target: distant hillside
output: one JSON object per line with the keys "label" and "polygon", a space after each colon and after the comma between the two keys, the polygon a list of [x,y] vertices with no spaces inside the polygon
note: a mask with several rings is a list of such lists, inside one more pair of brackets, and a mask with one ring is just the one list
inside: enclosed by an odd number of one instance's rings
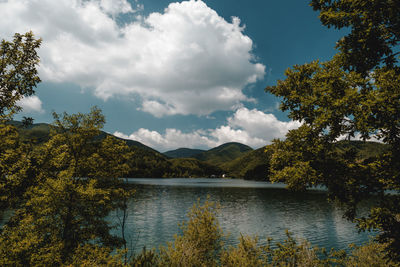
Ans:
{"label": "distant hillside", "polygon": [[234,142],[230,142],[232,143],[227,143],[214,148],[196,155],[194,157],[200,161],[204,161],[211,164],[220,165],[237,158],[248,152],[253,150],[252,148],[246,145]]}
{"label": "distant hillside", "polygon": [[[128,163],[130,170],[128,177],[149,178],[174,177],[210,177],[213,175],[222,175],[222,170],[216,166],[194,159],[169,159],[164,155],[153,149],[137,141],[123,139],[110,135],[116,138],[122,140],[129,146],[134,153],[133,156]],[[22,123],[18,121],[12,121],[11,124],[17,128],[23,141],[33,141],[38,145],[42,144],[49,140],[51,125],[46,123],[39,123],[24,127]],[[100,135],[94,139],[100,140],[111,134],[101,131]],[[203,150],[198,151],[203,152]]]}
{"label": "distant hillside", "polygon": [[[250,151],[231,161],[227,161],[226,163],[219,165],[226,173],[227,177],[256,180],[268,180],[269,170],[269,155],[265,153],[265,147],[256,150]],[[339,152],[342,153],[354,153],[354,156],[362,160],[380,155],[386,151],[388,147],[388,145],[376,142],[352,141],[339,141],[336,145]]]}
{"label": "distant hillside", "polygon": [[162,153],[166,156],[170,158],[192,158],[196,155],[201,154],[199,153],[205,152],[205,150],[197,149],[184,148],[180,148],[178,149],[169,151]]}
{"label": "distant hillside", "polygon": [[181,148],[163,153],[165,155],[171,158],[194,158],[200,161],[219,166],[219,165],[224,164],[237,158],[240,157],[246,153],[252,151],[253,149],[246,145],[240,143],[234,142],[230,142],[211,149],[206,151],[204,150],[197,149]]}
{"label": "distant hillside", "polygon": [[[51,125],[46,123],[38,123],[30,125],[26,127],[23,126],[22,122],[16,121],[11,121],[10,124],[14,125],[18,130],[20,135],[24,141],[34,140],[37,143],[43,143],[49,140],[50,134]],[[159,152],[137,141],[124,139],[113,136],[116,138],[125,141],[128,146],[132,146],[140,148],[146,150],[152,151],[156,153],[160,153]],[[112,135],[103,131],[100,131],[100,135],[96,138],[102,139],[106,137]]]}
{"label": "distant hillside", "polygon": [[228,177],[255,180],[268,180],[269,156],[265,152],[265,146],[256,150],[250,151],[235,159],[231,161],[225,163],[220,166],[226,173],[227,178]]}
{"label": "distant hillside", "polygon": [[12,121],[9,123],[17,128],[21,138],[25,141],[33,140],[38,143],[43,143],[49,140],[50,130],[50,125],[46,123],[39,123],[30,125],[26,127],[23,126],[22,122],[16,121]]}
{"label": "distant hillside", "polygon": [[[264,152],[265,148],[254,150],[248,146],[238,143],[227,143],[207,151],[195,149],[182,148],[166,152],[162,154],[155,150],[137,141],[122,139],[114,136],[113,137],[125,141],[134,153],[132,158],[128,162],[130,169],[129,177],[147,177],[151,178],[170,177],[203,177],[220,176],[225,173],[227,177],[257,180],[268,180],[268,172],[269,156]],[[337,149],[341,154],[352,155],[362,160],[382,154],[388,147],[388,145],[375,142],[351,141],[341,141],[336,144]],[[40,145],[49,140],[50,130],[50,125],[46,123],[39,123],[24,127],[22,123],[17,121],[10,122],[18,129],[22,140],[27,141],[34,140],[36,144]],[[96,139],[104,139],[109,134],[103,131]]]}
{"label": "distant hillside", "polygon": [[177,158],[175,159],[170,159],[169,162],[173,165],[171,166],[174,171],[173,175],[168,175],[168,177],[220,177],[224,172],[222,169],[214,165],[203,162],[193,158]]}
{"label": "distant hillside", "polygon": [[145,150],[153,152],[161,155],[161,153],[156,150],[137,141],[128,139],[124,139],[105,132],[103,131],[101,131],[100,137],[104,137],[105,139],[105,136],[113,136],[113,137],[123,141],[130,147],[136,147]]}
{"label": "distant hillside", "polygon": [[348,152],[352,149],[356,155],[356,157],[362,160],[372,157],[375,157],[379,155],[384,153],[388,148],[389,146],[386,144],[375,142],[370,141],[366,142],[362,141],[357,141],[353,140],[351,141],[343,140],[336,143],[338,151],[343,153]]}

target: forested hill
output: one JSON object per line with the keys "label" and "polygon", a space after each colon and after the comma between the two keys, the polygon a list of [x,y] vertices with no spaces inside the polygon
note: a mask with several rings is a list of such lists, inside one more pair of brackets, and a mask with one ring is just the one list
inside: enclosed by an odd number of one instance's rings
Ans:
{"label": "forested hill", "polygon": [[[32,140],[37,143],[43,143],[49,140],[51,125],[46,123],[38,123],[24,126],[22,122],[18,121],[13,121],[9,123],[18,128],[19,133],[23,140],[29,141]],[[157,153],[159,152],[150,147],[147,146],[137,141],[124,139],[119,138],[114,136],[116,138],[125,141],[130,148],[132,146]],[[98,137],[100,140],[111,134],[102,131]]]}
{"label": "forested hill", "polygon": [[[134,153],[132,158],[128,162],[130,169],[129,177],[147,177],[151,178],[168,177],[216,177],[221,176],[224,172],[222,169],[214,164],[203,162],[197,159],[178,158],[174,159],[164,155],[154,149],[143,144],[137,141],[122,139],[114,136],[114,138],[124,140]],[[51,125],[46,123],[38,123],[29,125],[25,125],[21,122],[17,121],[12,121],[11,124],[17,127],[22,140],[32,142],[37,145],[43,144],[49,140]],[[101,134],[95,138],[97,139],[102,139],[109,135],[111,135],[101,130]],[[203,150],[199,150],[200,152],[204,152]]]}
{"label": "forested hill", "polygon": [[[162,153],[137,141],[122,139],[115,137],[126,142],[135,155],[129,161],[130,170],[129,177],[147,177],[151,178],[166,177],[220,177],[224,174],[228,177],[257,180],[268,180],[268,174],[269,156],[264,152],[265,147],[254,150],[248,146],[238,143],[233,142],[224,144],[206,151],[197,149],[182,148]],[[351,150],[357,158],[364,159],[375,156],[382,153],[387,149],[387,145],[374,142],[350,141],[341,141],[337,143],[338,152],[347,153]],[[24,126],[21,122],[13,121],[12,124],[18,128],[20,135],[23,140],[29,141],[33,140],[38,145],[45,143],[49,139],[50,129],[50,125],[45,123],[40,123]],[[102,131],[97,138],[101,139],[111,134]]]}
{"label": "forested hill", "polygon": [[268,166],[268,158],[264,151],[265,147],[254,150],[250,147],[236,142],[230,142],[206,151],[196,150],[197,149],[182,148],[175,150],[165,152],[164,155],[173,156],[176,160],[180,159],[183,164],[184,161],[187,165],[190,160],[194,160],[196,159],[202,162],[219,167],[220,169],[226,177],[230,177],[257,180],[267,180]]}
{"label": "forested hill", "polygon": [[247,152],[254,150],[250,147],[240,143],[232,142],[230,143],[226,143],[199,154],[195,156],[195,158],[212,164],[219,165],[235,159],[241,156]]}
{"label": "forested hill", "polygon": [[233,160],[223,163],[220,167],[224,170],[229,177],[234,177],[243,179],[254,180],[268,180],[269,156],[265,152],[265,147],[263,147],[258,149],[250,151]]}
{"label": "forested hill", "polygon": [[237,158],[243,155],[248,152],[253,150],[252,148],[246,145],[240,143],[234,142],[229,142],[231,143],[226,143],[219,146],[206,151],[197,149],[182,148],[175,150],[165,152],[164,155],[174,158],[193,158],[212,164],[216,165],[220,165]]}
{"label": "forested hill", "polygon": [[182,148],[178,148],[178,149],[165,152],[163,154],[170,158],[193,158],[197,155],[203,152],[205,152],[205,150],[198,149]]}

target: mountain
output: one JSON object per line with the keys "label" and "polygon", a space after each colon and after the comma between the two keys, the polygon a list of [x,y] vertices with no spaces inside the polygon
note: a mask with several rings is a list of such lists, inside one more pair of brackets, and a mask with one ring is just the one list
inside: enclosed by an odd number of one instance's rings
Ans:
{"label": "mountain", "polygon": [[211,149],[193,156],[200,161],[205,161],[205,162],[216,165],[220,165],[237,158],[248,152],[253,150],[252,148],[246,145],[240,143],[234,142],[230,142]]}
{"label": "mountain", "polygon": [[253,151],[251,147],[240,143],[234,142],[230,142],[211,149],[206,151],[204,150],[197,149],[181,148],[174,150],[169,151],[162,153],[166,156],[172,158],[194,158],[200,161],[210,163],[208,164],[220,165],[237,158],[248,152]]}
{"label": "mountain", "polygon": [[[254,150],[248,146],[238,143],[233,142],[224,144],[206,151],[198,149],[181,148],[163,153],[163,154],[137,141],[123,139],[113,136],[124,141],[131,149],[134,153],[132,158],[128,162],[130,169],[129,177],[210,177],[214,175],[218,177],[225,173],[227,177],[256,180],[268,180],[268,165],[270,156],[264,152],[265,148]],[[344,155],[353,155],[361,160],[377,156],[387,151],[388,145],[375,142],[351,141],[340,141],[336,143],[336,150]],[[45,143],[49,139],[51,126],[46,123],[39,123],[31,125],[25,127],[21,122],[15,121],[9,122],[18,129],[22,140],[28,142],[32,140],[38,145]],[[101,130],[101,134],[96,139],[102,139],[109,135],[111,135]]]}
{"label": "mountain", "polygon": [[158,154],[162,155],[161,153],[156,150],[137,141],[129,139],[124,139],[105,132],[103,131],[102,130],[99,137],[101,138],[105,138],[107,136],[111,136],[119,140],[121,140],[125,142],[129,147],[134,147],[138,148]]}
{"label": "mountain", "polygon": [[[213,175],[219,176],[225,173],[229,177],[254,179],[252,176],[260,180],[266,177],[267,166],[263,149],[254,150],[248,146],[240,143],[230,142],[219,146],[206,151],[197,149],[181,148],[176,150],[168,151],[163,154],[171,158],[172,167],[178,175],[178,177],[186,177],[190,176],[189,173],[196,176],[205,177],[209,177]],[[260,173],[264,171],[264,175]]]}
{"label": "mountain", "polygon": [[[17,128],[22,140],[27,141],[33,140],[39,144],[43,143],[49,140],[50,136],[51,125],[46,123],[36,123],[25,127],[20,121],[12,121],[9,123]],[[103,139],[107,136],[112,136],[120,140],[122,140],[130,147],[135,147],[154,152],[155,153],[159,153],[159,152],[150,147],[147,146],[137,141],[124,139],[117,137],[103,131],[100,131],[100,135],[96,138]]]}
{"label": "mountain", "polygon": [[[270,155],[265,153],[265,147],[245,153],[237,158],[219,165],[225,172],[227,177],[256,180],[268,180]],[[341,154],[350,153],[359,159],[363,160],[383,154],[388,149],[388,145],[376,142],[352,141],[340,141],[336,143],[336,150]]]}
{"label": "mountain", "polygon": [[[134,153],[132,158],[127,163],[129,166],[130,171],[127,177],[149,178],[172,177],[210,177],[214,175],[221,175],[223,172],[219,167],[194,159],[170,159],[157,151],[137,141],[118,138],[103,131],[102,130],[98,136],[94,138],[97,140],[101,140],[108,136],[112,136],[125,142]],[[50,137],[51,125],[46,123],[39,123],[26,126],[18,121],[9,122],[18,129],[20,136],[23,141],[30,142],[34,141],[35,145],[40,145],[48,141]],[[203,152],[205,150],[199,150],[199,152]]]}
{"label": "mountain", "polygon": [[23,126],[22,122],[16,121],[11,121],[10,124],[14,126],[18,129],[19,134],[23,141],[28,141],[33,140],[37,143],[43,143],[49,140],[50,130],[50,125],[46,123],[40,123],[34,124],[27,126]]}
{"label": "mountain", "polygon": [[193,158],[176,158],[168,160],[172,164],[172,168],[175,174],[167,176],[170,177],[221,177],[224,172],[222,169],[212,164],[206,163],[208,162],[203,162]]}
{"label": "mountain", "polygon": [[258,149],[250,151],[231,161],[225,163],[219,166],[226,172],[226,176],[228,177],[252,180],[268,180],[269,166],[269,160],[270,156],[265,153],[265,147],[263,147]]}
{"label": "mountain", "polygon": [[182,148],[177,148],[179,149],[168,151],[163,153],[164,155],[170,158],[192,158],[197,155],[203,152],[205,152],[205,150],[198,149]]}

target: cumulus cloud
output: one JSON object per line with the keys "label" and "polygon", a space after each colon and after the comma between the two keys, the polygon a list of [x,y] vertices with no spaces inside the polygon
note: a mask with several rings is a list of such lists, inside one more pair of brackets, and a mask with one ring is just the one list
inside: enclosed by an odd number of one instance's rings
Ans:
{"label": "cumulus cloud", "polygon": [[[252,53],[253,41],[244,34],[244,28],[237,17],[228,22],[203,2],[194,0],[171,4],[161,13],[152,13],[145,18],[135,19],[137,9],[143,8],[139,5],[134,8],[125,0],[4,0],[0,3],[0,35],[11,36],[15,32],[25,32],[31,30],[38,36],[43,37],[43,44],[40,51],[41,61],[40,74],[43,80],[58,82],[72,82],[94,92],[99,97],[106,100],[111,97],[138,97],[142,104],[139,108],[158,117],[177,114],[188,114],[207,115],[217,110],[235,110],[245,101],[252,101],[241,91],[248,85],[262,78],[265,73],[265,66],[257,62]],[[117,24],[115,16],[122,13],[130,14],[132,20],[123,26]]]}
{"label": "cumulus cloud", "polygon": [[141,128],[130,135],[126,135],[120,132],[115,132],[114,135],[121,138],[135,140],[153,148],[157,149],[161,151],[165,151],[181,147],[203,148],[215,146],[215,141],[209,139],[206,133],[200,130],[189,133],[183,133],[182,131],[175,129],[166,129],[165,134],[160,134],[159,132]]}
{"label": "cumulus cloud", "polygon": [[238,128],[242,129],[246,132],[251,133],[253,136],[267,140],[271,140],[275,138],[280,138],[284,137],[288,130],[298,128],[301,124],[297,121],[292,121],[286,122],[280,121],[272,114],[268,114],[263,112],[256,109],[250,110],[246,108],[239,108],[232,117],[228,118],[228,123],[229,127],[234,128]]}
{"label": "cumulus cloud", "polygon": [[123,14],[131,12],[134,12],[131,5],[125,0],[100,0],[100,6],[104,12],[113,16],[115,16],[122,13]]}
{"label": "cumulus cloud", "polygon": [[182,147],[195,148],[211,148],[229,142],[238,142],[249,145],[254,148],[258,148],[270,143],[273,138],[283,138],[289,129],[294,129],[300,127],[300,122],[292,121],[286,122],[280,121],[272,114],[267,114],[255,109],[250,110],[244,107],[237,110],[232,116],[228,118],[226,124],[215,129],[197,130],[192,132],[186,133],[176,129],[168,129],[163,133],[142,128],[129,135],[124,134],[120,132],[115,132],[114,135],[122,138],[136,140],[161,151],[165,151]]}
{"label": "cumulus cloud", "polygon": [[18,101],[17,104],[19,106],[22,108],[23,112],[28,113],[44,113],[44,111],[42,107],[42,101],[36,96],[28,96],[30,97],[25,97]]}

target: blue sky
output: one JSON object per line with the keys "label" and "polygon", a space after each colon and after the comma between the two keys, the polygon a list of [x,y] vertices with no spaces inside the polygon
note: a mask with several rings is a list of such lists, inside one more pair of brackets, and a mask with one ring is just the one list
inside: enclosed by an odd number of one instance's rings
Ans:
{"label": "blue sky", "polygon": [[31,30],[44,41],[39,53],[41,60],[39,72],[43,82],[38,86],[36,96],[22,101],[23,112],[15,117],[31,116],[38,122],[52,122],[51,112],[88,112],[91,106],[96,105],[102,109],[107,122],[103,130],[121,137],[134,139],[161,151],[182,147],[209,148],[230,141],[241,142],[257,148],[269,143],[274,138],[283,138],[288,130],[298,127],[299,123],[290,121],[285,114],[277,109],[279,99],[264,92],[266,86],[275,84],[278,79],[284,79],[284,70],[295,64],[303,64],[316,59],[327,60],[335,53],[334,44],[344,33],[321,26],[317,13],[308,6],[308,1],[296,0],[264,1],[224,0],[185,1],[149,0],[1,0],[0,5],[0,37],[10,39],[15,32],[25,32]]}

